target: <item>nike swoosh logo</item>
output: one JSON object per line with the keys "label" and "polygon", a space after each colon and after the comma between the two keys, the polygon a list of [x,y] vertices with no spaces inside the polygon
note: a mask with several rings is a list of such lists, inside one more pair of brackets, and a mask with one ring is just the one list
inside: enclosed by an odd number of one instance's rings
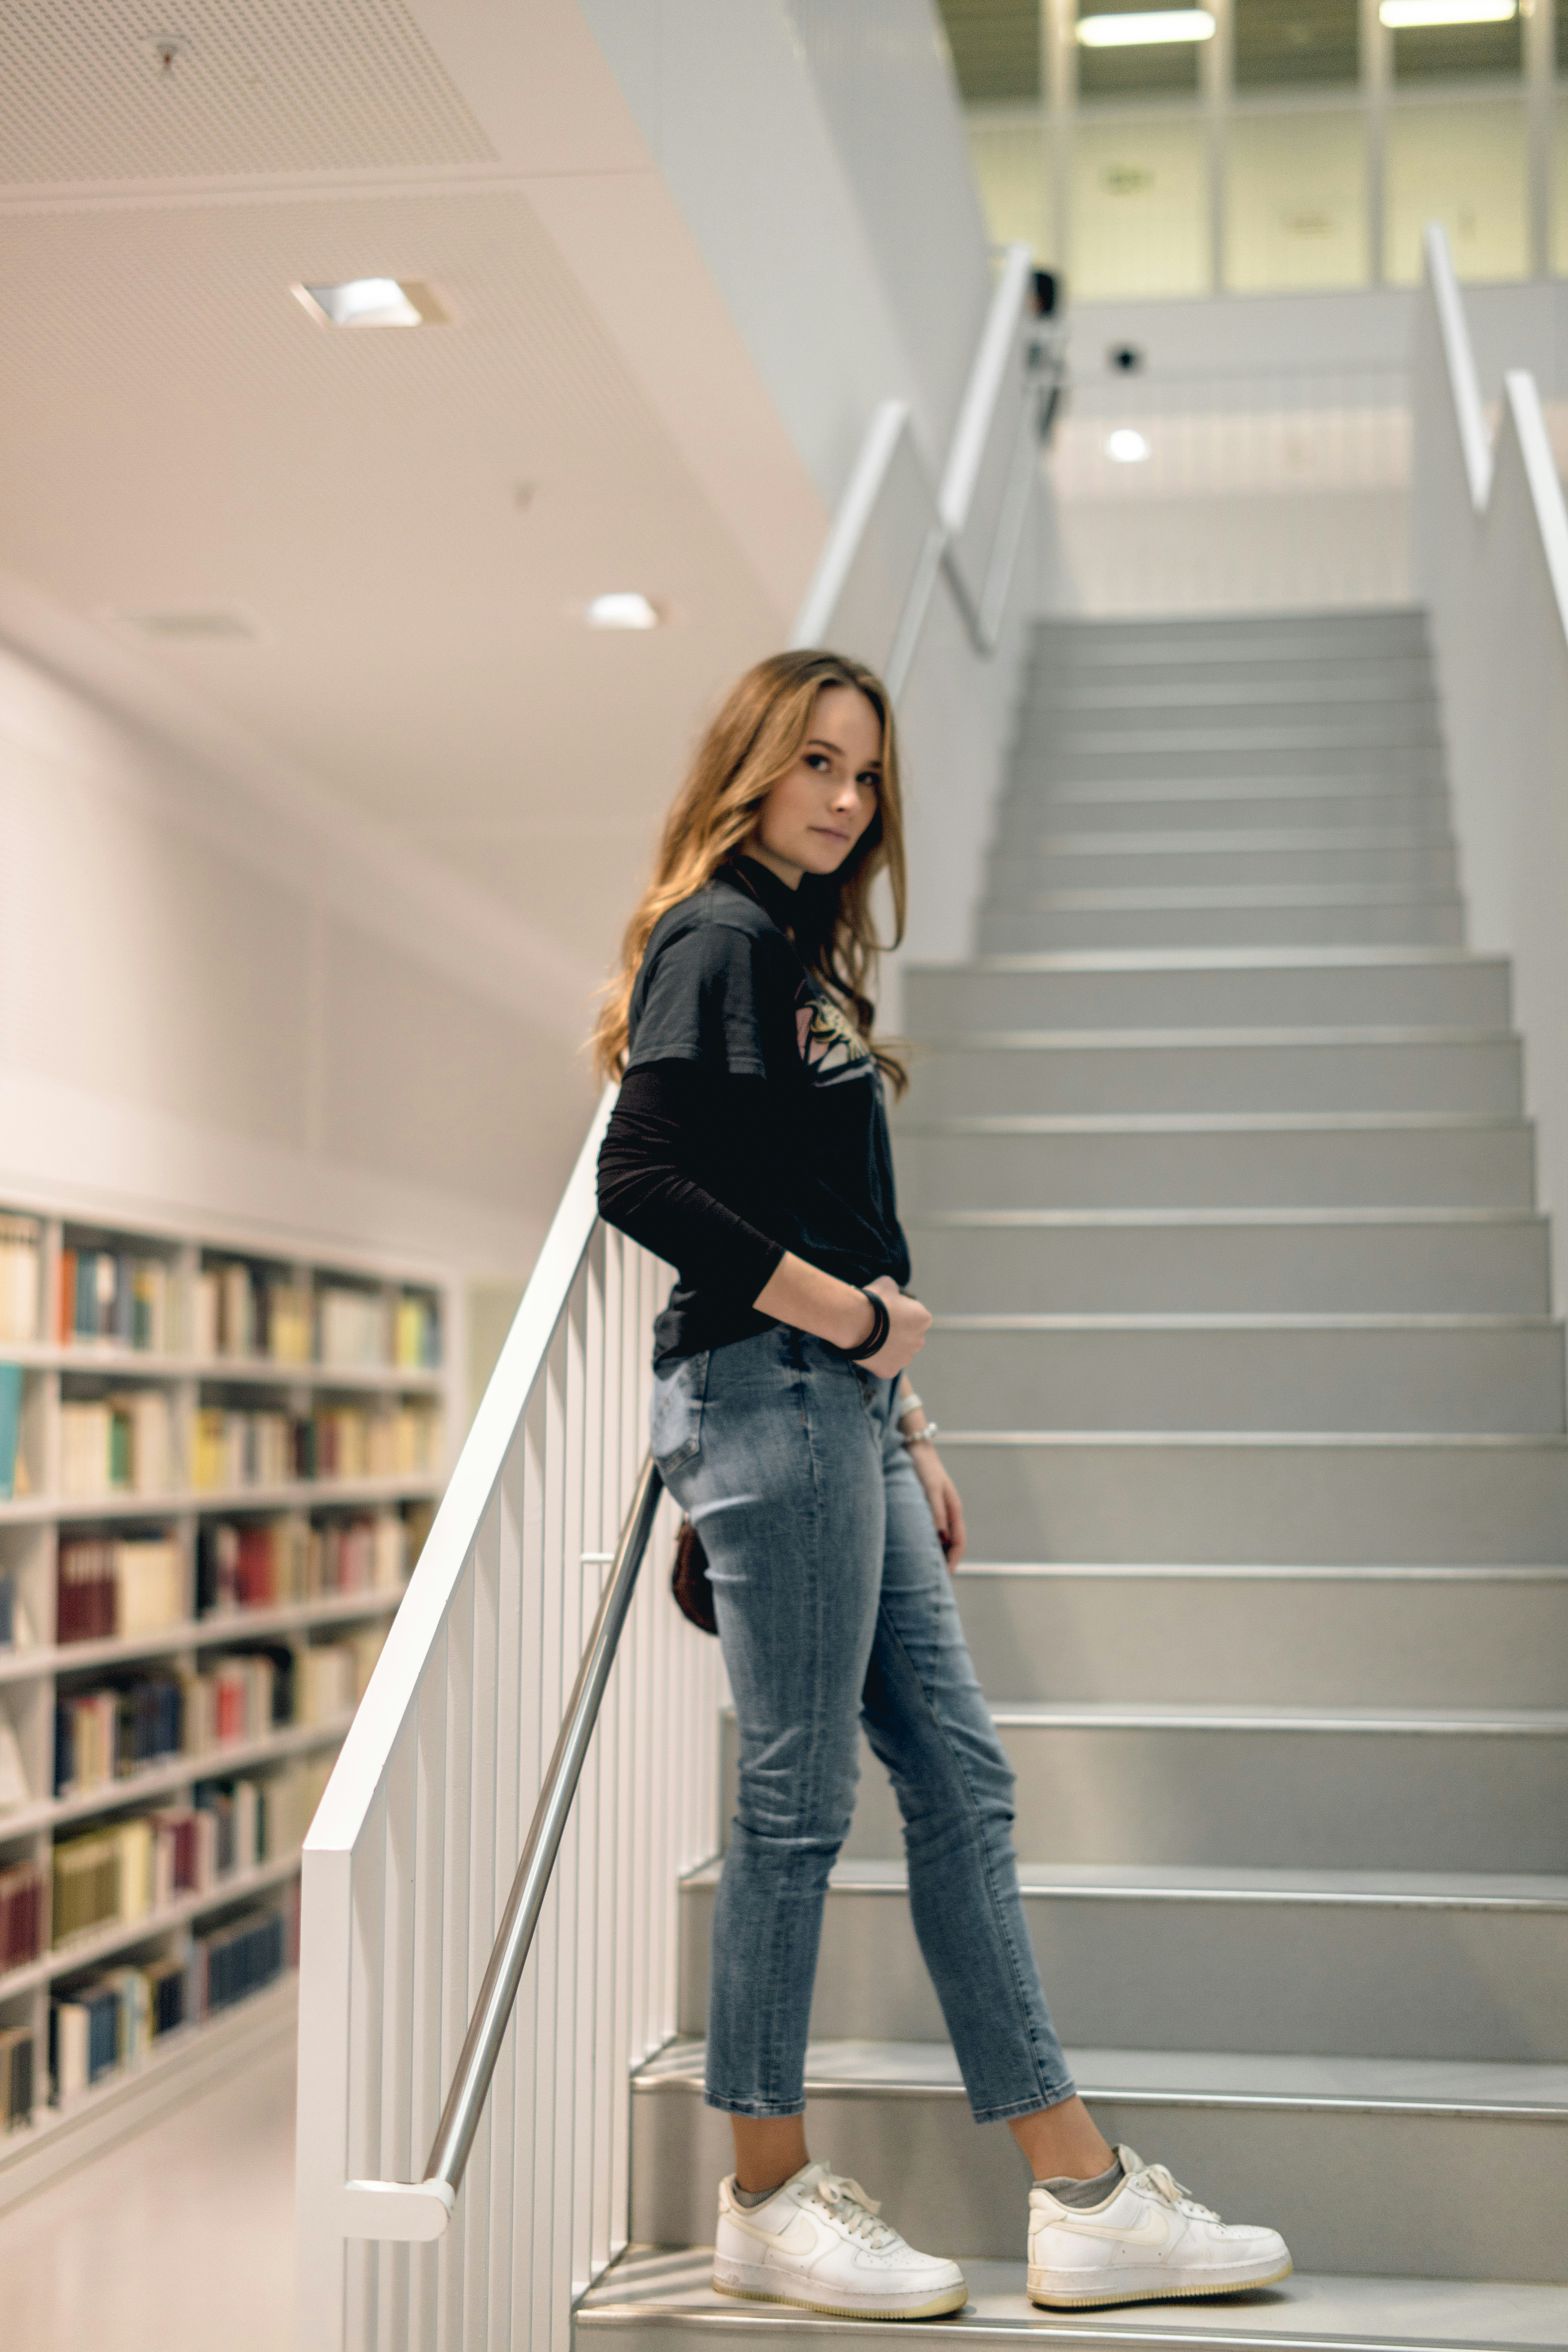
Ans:
{"label": "nike swoosh logo", "polygon": [[1171,2233],[1168,2219],[1156,2207],[1150,2207],[1136,2228],[1100,2224],[1064,2216],[1052,2220],[1051,2227],[1099,2240],[1112,2241],[1128,2245],[1152,2248],[1165,2245]]}
{"label": "nike swoosh logo", "polygon": [[730,2219],[745,2234],[755,2239],[762,2244],[773,2247],[789,2253],[805,2253],[814,2250],[816,2243],[816,2231],[809,2217],[797,2210],[786,2229],[781,2232],[767,2231],[750,2221],[743,2210],[732,2209]]}

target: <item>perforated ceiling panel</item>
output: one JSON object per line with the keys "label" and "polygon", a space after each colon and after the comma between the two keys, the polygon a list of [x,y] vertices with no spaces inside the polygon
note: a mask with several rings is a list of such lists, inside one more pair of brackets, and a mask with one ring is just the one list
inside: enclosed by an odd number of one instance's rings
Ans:
{"label": "perforated ceiling panel", "polygon": [[[12,185],[447,164],[490,161],[496,152],[399,0],[180,0],[171,6],[132,7],[122,0],[15,0],[7,9],[4,100],[0,106],[0,183]],[[166,68],[155,51],[158,36],[174,36],[180,44]]]}

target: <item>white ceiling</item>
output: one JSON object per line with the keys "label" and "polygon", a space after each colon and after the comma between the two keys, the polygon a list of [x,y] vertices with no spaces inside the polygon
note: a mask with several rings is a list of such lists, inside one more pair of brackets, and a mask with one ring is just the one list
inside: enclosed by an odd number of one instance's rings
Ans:
{"label": "white ceiling", "polygon": [[[819,503],[715,302],[567,0],[534,0],[542,67],[565,77],[552,135],[581,148],[583,170],[538,173],[491,139],[413,17],[389,0],[174,0],[153,18],[104,0],[44,6],[24,7],[0,137],[0,293],[8,324],[0,362],[0,566],[173,678],[353,807],[579,957],[608,954],[694,726],[730,676],[780,639],[822,520]],[[289,287],[369,274],[426,279],[451,310],[447,327],[332,331],[313,323]],[[214,607],[246,616],[253,640],[149,643],[122,616]],[[670,625],[645,635],[590,632],[580,616],[588,595],[637,587],[668,607]],[[165,75],[142,27],[184,44]],[[702,409],[724,393],[722,432]]]}

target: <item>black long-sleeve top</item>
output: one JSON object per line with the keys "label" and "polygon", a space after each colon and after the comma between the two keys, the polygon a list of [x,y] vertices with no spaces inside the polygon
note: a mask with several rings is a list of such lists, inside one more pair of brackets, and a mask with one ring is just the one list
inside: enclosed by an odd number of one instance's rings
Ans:
{"label": "black long-sleeve top", "polygon": [[765,867],[740,858],[656,927],[632,993],[627,1072],[601,1150],[597,1186],[602,1214],[679,1269],[679,1279],[655,1330],[656,1356],[687,1356],[771,1328],[752,1304],[787,1250],[858,1286],[887,1274],[907,1282],[910,1260],[898,1221],[881,1077],[863,1039],[805,970],[787,934],[794,894]]}

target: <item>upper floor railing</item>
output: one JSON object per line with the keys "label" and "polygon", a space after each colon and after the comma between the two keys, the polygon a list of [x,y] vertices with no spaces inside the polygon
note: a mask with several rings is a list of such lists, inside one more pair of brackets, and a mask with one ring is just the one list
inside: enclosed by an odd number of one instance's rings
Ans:
{"label": "upper floor railing", "polygon": [[[304,1850],[298,2178],[300,2352],[493,2352],[566,2344],[574,2299],[625,2243],[631,2071],[674,2031],[678,1880],[718,1845],[717,1722],[723,1687],[719,1649],[684,1624],[663,1591],[673,1524],[645,1464],[650,1327],[668,1271],[595,1218],[595,1162],[612,1097],[604,1097]],[[1043,384],[1029,366],[1026,256],[1010,253],[1000,278],[942,485],[931,491],[904,412],[889,403],[874,416],[795,635],[840,645],[907,683],[944,572],[976,664],[999,644],[1033,486]],[[634,1580],[645,1537],[651,1572]]]}
{"label": "upper floor railing", "polygon": [[[1526,1105],[1537,1122],[1538,1181],[1542,1205],[1561,1217],[1568,1209],[1568,518],[1537,386],[1527,371],[1505,373],[1495,434],[1489,430],[1463,305],[1442,229],[1426,231],[1426,268],[1413,357],[1412,569],[1415,595],[1429,608],[1441,690],[1455,818],[1472,945],[1513,957],[1515,1018],[1525,1040]],[[1563,1249],[1554,1252],[1557,1311],[1568,1304]]]}

